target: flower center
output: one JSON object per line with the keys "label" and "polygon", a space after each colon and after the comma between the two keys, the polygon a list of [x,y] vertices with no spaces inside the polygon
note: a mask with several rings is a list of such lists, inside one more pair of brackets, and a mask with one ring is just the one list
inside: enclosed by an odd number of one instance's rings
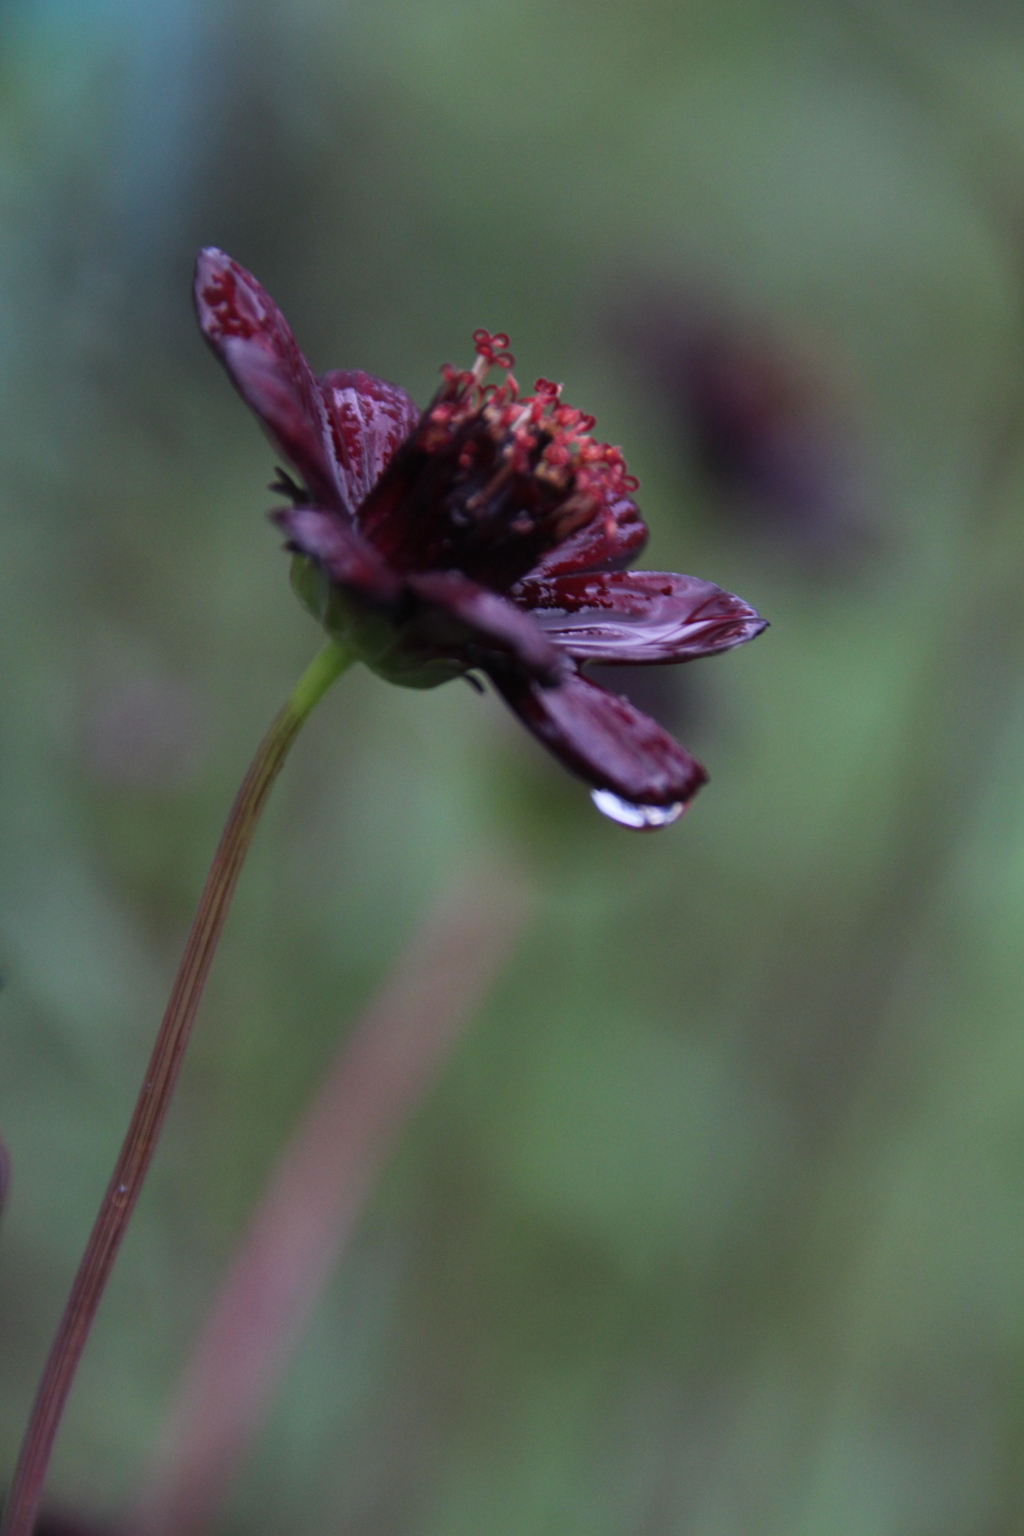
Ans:
{"label": "flower center", "polygon": [[[507,336],[480,330],[473,335],[478,357],[472,369],[442,368],[442,386],[413,433],[401,447],[356,515],[361,530],[399,569],[458,569],[498,591],[507,590],[552,548],[623,500],[637,487],[618,449],[591,437],[594,418],[562,402],[560,385],[538,378],[533,394],[520,397]],[[505,374],[500,383],[484,383],[495,366]]]}

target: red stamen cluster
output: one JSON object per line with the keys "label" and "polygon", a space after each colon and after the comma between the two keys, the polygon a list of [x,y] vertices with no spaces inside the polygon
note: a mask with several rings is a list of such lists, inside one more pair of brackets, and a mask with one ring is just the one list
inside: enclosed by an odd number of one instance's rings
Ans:
{"label": "red stamen cluster", "polygon": [[[439,448],[450,430],[466,426],[474,416],[479,416],[502,453],[508,472],[534,475],[592,505],[616,500],[637,490],[639,482],[629,473],[620,448],[596,441],[591,435],[596,418],[561,402],[562,385],[543,378],[536,379],[534,393],[520,398],[512,369],[514,362],[507,335],[479,329],[472,336],[478,357],[488,368],[461,371],[447,364],[441,371],[446,386],[428,413],[429,424],[439,432],[427,434]],[[506,376],[501,384],[484,384],[487,369],[493,366],[504,369]],[[467,468],[473,449],[468,440],[464,449]]]}

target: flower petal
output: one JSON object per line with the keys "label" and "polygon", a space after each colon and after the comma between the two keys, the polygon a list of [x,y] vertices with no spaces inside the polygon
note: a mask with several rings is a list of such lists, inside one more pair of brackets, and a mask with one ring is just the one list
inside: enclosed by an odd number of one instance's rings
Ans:
{"label": "flower petal", "polygon": [[314,500],[336,504],[341,490],[331,447],[331,433],[322,393],[281,312],[253,276],[219,249],[211,247],[200,251],[196,264],[194,296],[200,327],[245,401],[254,410],[273,441],[299,471]]}
{"label": "flower petal", "polygon": [[658,725],[623,698],[610,693],[575,672],[554,688],[544,688],[513,673],[494,672],[490,673],[497,688],[525,725],[568,769],[596,788],[606,789],[634,805],[665,806],[689,801],[708,777],[703,767]]}
{"label": "flower petal", "polygon": [[462,661],[466,667],[487,670],[494,664],[512,665],[549,686],[564,676],[568,665],[559,649],[549,641],[531,617],[513,604],[454,570],[406,574],[403,585],[424,604],[419,614],[404,628],[403,637],[406,642],[425,644]]}
{"label": "flower petal", "polygon": [[529,576],[516,587],[516,600],[530,609],[547,636],[577,660],[611,664],[630,663],[678,662],[732,648],[758,635],[767,625],[747,603],[711,583],[687,575],[642,571],[561,577],[549,581]]}
{"label": "flower petal", "polygon": [[377,481],[398,447],[414,430],[420,418],[420,410],[404,390],[360,371],[331,371],[321,376],[319,383],[329,419],[336,476],[349,512],[353,514]]}
{"label": "flower petal", "polygon": [[529,573],[529,579],[549,580],[557,577],[623,569],[640,553],[648,539],[648,531],[638,507],[627,497],[620,497],[608,505],[589,523],[559,545],[546,552]]}
{"label": "flower petal", "polygon": [[325,572],[332,583],[346,591],[361,593],[368,601],[381,605],[393,605],[401,595],[401,581],[374,549],[336,511],[312,507],[278,509],[271,517],[288,535],[288,546],[293,552],[306,556]]}
{"label": "flower petal", "polygon": [[569,664],[561,651],[548,640],[529,614],[457,572],[397,573],[362,536],[334,510],[300,506],[276,511],[272,518],[288,534],[288,547],[312,561],[321,575],[314,583],[300,582],[300,594],[319,620],[377,670],[394,681],[423,687],[473,669],[489,670],[493,666],[515,670],[550,685],[560,680]]}

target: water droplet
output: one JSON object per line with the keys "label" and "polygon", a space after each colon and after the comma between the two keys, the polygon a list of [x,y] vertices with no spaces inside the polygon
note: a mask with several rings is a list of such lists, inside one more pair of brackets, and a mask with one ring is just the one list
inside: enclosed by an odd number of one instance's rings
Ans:
{"label": "water droplet", "polygon": [[590,792],[593,803],[603,815],[623,826],[637,830],[652,830],[670,825],[679,819],[686,809],[686,802],[679,802],[664,806],[638,804],[627,801],[607,790],[594,789]]}

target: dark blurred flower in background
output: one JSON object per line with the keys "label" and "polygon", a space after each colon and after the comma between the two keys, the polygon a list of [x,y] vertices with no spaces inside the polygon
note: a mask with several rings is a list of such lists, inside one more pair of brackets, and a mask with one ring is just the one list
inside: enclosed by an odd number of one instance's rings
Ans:
{"label": "dark blurred flower in background", "polygon": [[65,1511],[43,1511],[35,1526],[35,1536],[110,1536],[109,1529],[84,1520],[76,1514]]}
{"label": "dark blurred flower in background", "polygon": [[[276,485],[294,504],[274,514],[297,557],[294,582],[303,601],[331,635],[388,680],[426,688],[475,670],[486,674],[522,722],[566,767],[591,785],[599,810],[628,826],[652,828],[676,819],[707,777],[700,764],[632,703],[586,679],[580,665],[673,663],[728,649],[754,637],[766,626],[748,604],[706,581],[670,573],[623,571],[648,538],[621,452],[592,438],[593,418],[560,402],[560,386],[538,379],[533,396],[519,397],[506,336],[476,332],[477,362],[471,371],[444,367],[442,386],[423,415],[402,389],[359,372],[332,372],[315,379],[280,312],[253,277],[223,253],[210,247],[197,260],[195,295],[201,328],[243,397],[303,478],[300,486],[283,474]],[[500,386],[483,384],[494,365],[506,372]]]}
{"label": "dark blurred flower in background", "polygon": [[111,1536],[111,1527],[83,1518],[77,1513],[65,1508],[44,1510],[35,1523],[33,1536]]}
{"label": "dark blurred flower in background", "polygon": [[868,513],[863,457],[851,411],[832,360],[805,347],[781,328],[690,289],[634,279],[617,285],[609,334],[632,374],[660,408],[681,449],[717,506],[750,533],[788,548],[792,555],[817,570],[856,563],[871,546],[874,529]]}

